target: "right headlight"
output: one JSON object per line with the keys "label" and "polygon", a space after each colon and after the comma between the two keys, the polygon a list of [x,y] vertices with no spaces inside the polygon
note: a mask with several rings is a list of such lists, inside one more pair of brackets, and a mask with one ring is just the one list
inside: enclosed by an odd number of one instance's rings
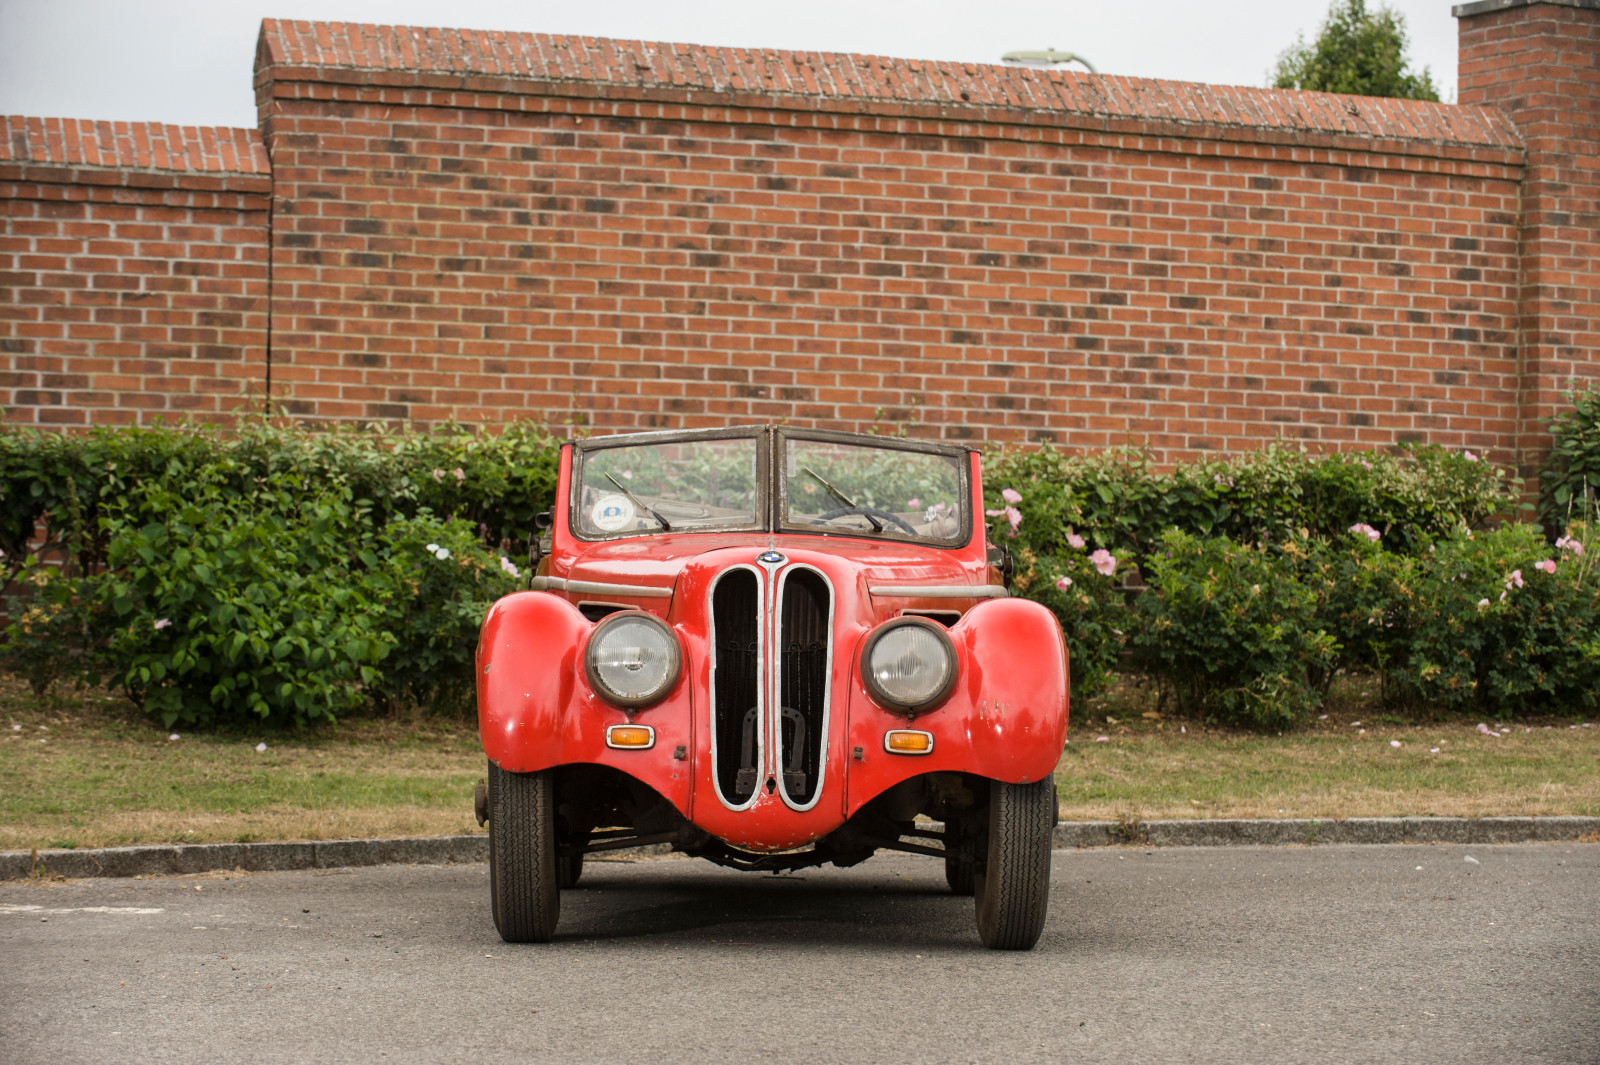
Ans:
{"label": "right headlight", "polygon": [[956,680],[956,658],[953,643],[940,625],[922,618],[903,617],[889,621],[871,633],[864,644],[861,656],[861,672],[864,683],[873,698],[888,708],[912,714],[934,707],[948,696]]}
{"label": "right headlight", "polygon": [[665,696],[677,679],[681,664],[681,653],[678,641],[667,625],[653,615],[640,611],[628,611],[609,615],[597,625],[588,643],[585,655],[585,671],[590,684],[607,701],[627,709],[636,709],[651,705]]}

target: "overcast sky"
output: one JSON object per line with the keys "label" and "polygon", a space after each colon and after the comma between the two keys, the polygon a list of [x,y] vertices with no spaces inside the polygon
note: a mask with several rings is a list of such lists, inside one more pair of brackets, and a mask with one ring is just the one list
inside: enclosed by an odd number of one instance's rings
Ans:
{"label": "overcast sky", "polygon": [[[1326,13],[1328,0],[1098,0],[920,0],[797,0],[787,3],[729,0],[457,0],[446,3],[411,0],[0,0],[0,113],[239,126],[256,124],[251,78],[255,42],[262,17],[548,32],[720,45],[853,52],[905,57],[993,62],[1006,50],[1053,48],[1081,53],[1105,73],[1262,86],[1278,54],[1302,32],[1311,37]],[[1457,31],[1448,1],[1398,0],[1390,4],[1408,20],[1413,67],[1430,67],[1444,99],[1454,100]]]}

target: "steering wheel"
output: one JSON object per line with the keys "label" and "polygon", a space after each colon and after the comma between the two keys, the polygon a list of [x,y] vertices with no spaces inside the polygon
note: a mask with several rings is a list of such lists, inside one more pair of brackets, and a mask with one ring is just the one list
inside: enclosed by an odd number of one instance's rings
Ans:
{"label": "steering wheel", "polygon": [[856,506],[854,507],[839,507],[821,514],[813,520],[811,524],[824,524],[836,518],[851,515],[869,516],[897,526],[909,535],[916,536],[916,530],[897,515],[872,506]]}

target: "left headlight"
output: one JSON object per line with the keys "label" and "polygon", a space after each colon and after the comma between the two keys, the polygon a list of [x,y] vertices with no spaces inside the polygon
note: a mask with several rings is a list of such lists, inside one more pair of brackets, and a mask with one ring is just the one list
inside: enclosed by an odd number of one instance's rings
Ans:
{"label": "left headlight", "polygon": [[921,618],[901,617],[885,623],[869,635],[863,646],[861,658],[861,675],[870,695],[886,707],[913,715],[940,704],[950,694],[956,679],[956,657],[953,644],[941,626]]}
{"label": "left headlight", "polygon": [[678,678],[681,665],[681,651],[676,637],[666,625],[653,615],[640,611],[630,611],[609,615],[598,624],[589,641],[585,656],[585,671],[590,685],[606,700],[618,706],[631,709],[649,706],[664,697]]}

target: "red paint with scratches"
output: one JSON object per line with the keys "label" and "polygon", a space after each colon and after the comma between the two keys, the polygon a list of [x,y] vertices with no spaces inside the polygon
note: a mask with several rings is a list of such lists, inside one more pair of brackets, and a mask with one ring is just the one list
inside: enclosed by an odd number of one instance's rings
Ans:
{"label": "red paint with scratches", "polygon": [[[825,836],[877,795],[912,776],[936,770],[966,772],[1011,783],[1039,780],[1053,772],[1063,749],[1068,721],[1068,669],[1064,639],[1054,616],[1043,606],[1025,599],[919,599],[871,595],[869,587],[887,585],[989,585],[999,580],[988,563],[981,521],[966,547],[947,549],[834,535],[730,533],[657,534],[597,543],[579,541],[566,526],[573,449],[563,448],[550,556],[539,568],[545,576],[672,589],[671,597],[603,597],[652,612],[666,621],[680,641],[684,668],[663,701],[629,715],[590,690],[582,659],[594,625],[578,611],[580,595],[551,591],[516,592],[495,603],[484,624],[476,662],[481,739],[488,757],[508,771],[529,772],[582,762],[614,767],[651,786],[696,825],[735,846],[756,851],[788,850]],[[828,579],[833,593],[833,649],[829,714],[820,792],[812,808],[798,811],[762,788],[749,808],[733,810],[721,800],[712,781],[709,632],[712,584],[729,566],[754,564],[756,554],[775,549],[788,558],[772,579],[794,566],[811,567]],[[909,720],[876,704],[861,681],[859,656],[864,639],[875,627],[907,610],[963,610],[961,619],[947,630],[958,657],[956,687],[942,704]],[[606,726],[631,721],[654,727],[657,741],[649,750],[614,750],[604,744]],[[908,726],[934,735],[934,750],[928,755],[896,755],[883,750],[885,732]],[[974,513],[982,515],[981,470],[977,454],[971,456]]]}

